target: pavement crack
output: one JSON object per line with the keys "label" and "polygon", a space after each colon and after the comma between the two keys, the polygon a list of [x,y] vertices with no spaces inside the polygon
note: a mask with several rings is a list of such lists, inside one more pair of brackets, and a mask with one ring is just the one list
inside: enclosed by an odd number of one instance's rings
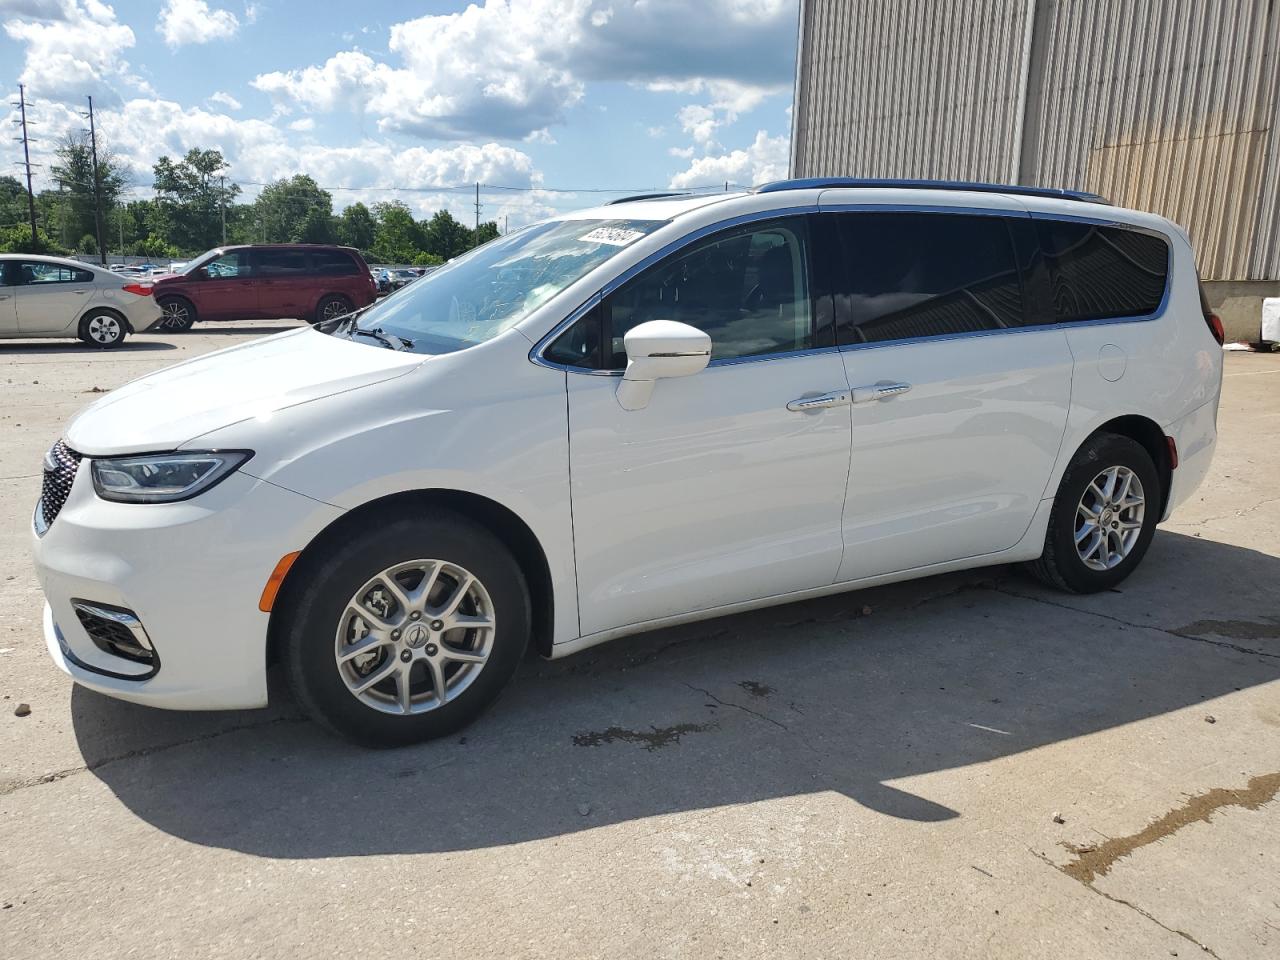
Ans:
{"label": "pavement crack", "polygon": [[1051,606],[1071,612],[1105,619],[1134,629],[1151,630],[1182,639],[1228,649],[1244,654],[1280,660],[1280,654],[1264,651],[1223,640],[1214,639],[1156,625],[1132,622],[1116,616],[1014,591],[998,585],[992,585],[990,589],[1008,596]]}
{"label": "pavement crack", "polygon": [[[1216,960],[1221,960],[1220,956],[1208,946],[1185,931],[1167,925],[1145,909],[1130,901],[1106,892],[1089,883],[1082,883],[1089,891],[1113,903],[1127,908],[1169,933],[1177,936],[1196,946],[1204,953]],[[1044,854],[1029,848],[1031,854],[1054,869],[1065,874],[1066,870]]]}
{"label": "pavement crack", "polygon": [[123,752],[119,754],[102,758],[92,763],[62,769],[0,787],[0,796],[7,796],[25,789],[58,781],[83,772],[92,772],[118,762],[152,755],[180,747],[213,740],[229,734],[286,723],[303,723],[306,719],[300,716],[287,716],[241,724],[163,744]]}
{"label": "pavement crack", "polygon": [[690,689],[703,694],[722,706],[731,707],[742,711],[776,726],[784,730],[789,730],[786,725],[764,714],[737,703],[723,700],[705,689],[686,683]]}
{"label": "pavement crack", "polygon": [[1280,502],[1280,497],[1274,497],[1261,500],[1249,507],[1224,514],[1188,522],[1174,522],[1169,525],[1191,528],[1204,526],[1217,521],[1245,516],[1271,503]]}

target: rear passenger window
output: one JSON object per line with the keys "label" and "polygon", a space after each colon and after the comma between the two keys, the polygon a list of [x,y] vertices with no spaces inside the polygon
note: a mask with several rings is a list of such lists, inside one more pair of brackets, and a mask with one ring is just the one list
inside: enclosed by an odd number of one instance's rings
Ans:
{"label": "rear passenger window", "polygon": [[1002,217],[941,213],[867,213],[838,214],[841,241],[832,282],[840,344],[902,340],[1021,326],[1023,314],[1022,288],[1008,227]]}
{"label": "rear passenger window", "polygon": [[327,276],[336,276],[355,275],[361,272],[354,259],[349,255],[340,251],[313,251],[311,255],[312,261],[312,272]]}
{"label": "rear passenger window", "polygon": [[1038,220],[1037,227],[1046,273],[1053,319],[1057,322],[1070,322],[1150,314],[1156,311],[1163,299],[1167,281],[1169,253],[1167,243],[1156,236],[1135,230],[1086,223],[1052,220]]}
{"label": "rear passenger window", "polygon": [[307,272],[307,253],[301,250],[283,250],[261,249],[256,252],[258,274],[263,277],[274,277],[283,278],[304,276]]}

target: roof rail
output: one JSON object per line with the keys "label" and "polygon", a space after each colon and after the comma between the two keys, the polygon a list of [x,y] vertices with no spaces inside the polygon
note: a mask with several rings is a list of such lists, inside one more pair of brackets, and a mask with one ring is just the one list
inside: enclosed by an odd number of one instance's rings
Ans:
{"label": "roof rail", "polygon": [[831,177],[827,178],[804,178],[769,182],[754,188],[754,193],[767,193],[806,189],[839,188],[893,188],[951,190],[1020,195],[1074,200],[1083,202],[1106,203],[1105,199],[1094,193],[1057,188],[960,181],[878,178]]}
{"label": "roof rail", "polygon": [[656,192],[640,194],[618,198],[610,201],[604,205],[609,205],[632,202],[677,197],[693,196],[688,192]]}

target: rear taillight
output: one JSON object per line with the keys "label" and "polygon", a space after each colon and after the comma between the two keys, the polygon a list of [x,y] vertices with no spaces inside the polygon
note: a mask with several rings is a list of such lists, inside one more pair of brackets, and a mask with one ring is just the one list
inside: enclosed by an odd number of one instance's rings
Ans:
{"label": "rear taillight", "polygon": [[126,292],[140,296],[149,296],[153,295],[153,287],[149,285],[137,284],[132,283],[125,285],[122,289]]}
{"label": "rear taillight", "polygon": [[1215,313],[1209,313],[1206,317],[1206,321],[1216,341],[1221,345],[1225,345],[1225,330],[1221,318]]}

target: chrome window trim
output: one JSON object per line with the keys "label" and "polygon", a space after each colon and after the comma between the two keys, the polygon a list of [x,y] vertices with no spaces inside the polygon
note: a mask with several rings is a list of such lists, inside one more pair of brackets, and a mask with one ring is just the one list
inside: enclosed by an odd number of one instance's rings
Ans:
{"label": "chrome window trim", "polygon": [[1173,247],[1168,235],[1156,229],[1111,218],[1031,210],[1007,210],[996,208],[929,204],[855,203],[822,205],[818,203],[753,212],[705,226],[669,243],[641,260],[607,283],[535,344],[528,356],[532,363],[552,369],[580,375],[622,377],[622,369],[592,370],[555,363],[546,359],[542,353],[556,337],[621,285],[649,266],[685,246],[713,233],[747,223],[787,216],[842,212],[916,212],[1006,217],[1039,220],[1062,220],[1136,231],[1156,237],[1165,243],[1167,251],[1166,281],[1162,298],[1155,311],[1148,314],[999,328],[961,333],[858,343],[712,360],[707,366],[713,367],[827,353],[872,349],[910,344],[942,342],[988,336],[1063,330],[1079,327],[1147,322],[1163,318],[1171,299],[1173,275]]}

